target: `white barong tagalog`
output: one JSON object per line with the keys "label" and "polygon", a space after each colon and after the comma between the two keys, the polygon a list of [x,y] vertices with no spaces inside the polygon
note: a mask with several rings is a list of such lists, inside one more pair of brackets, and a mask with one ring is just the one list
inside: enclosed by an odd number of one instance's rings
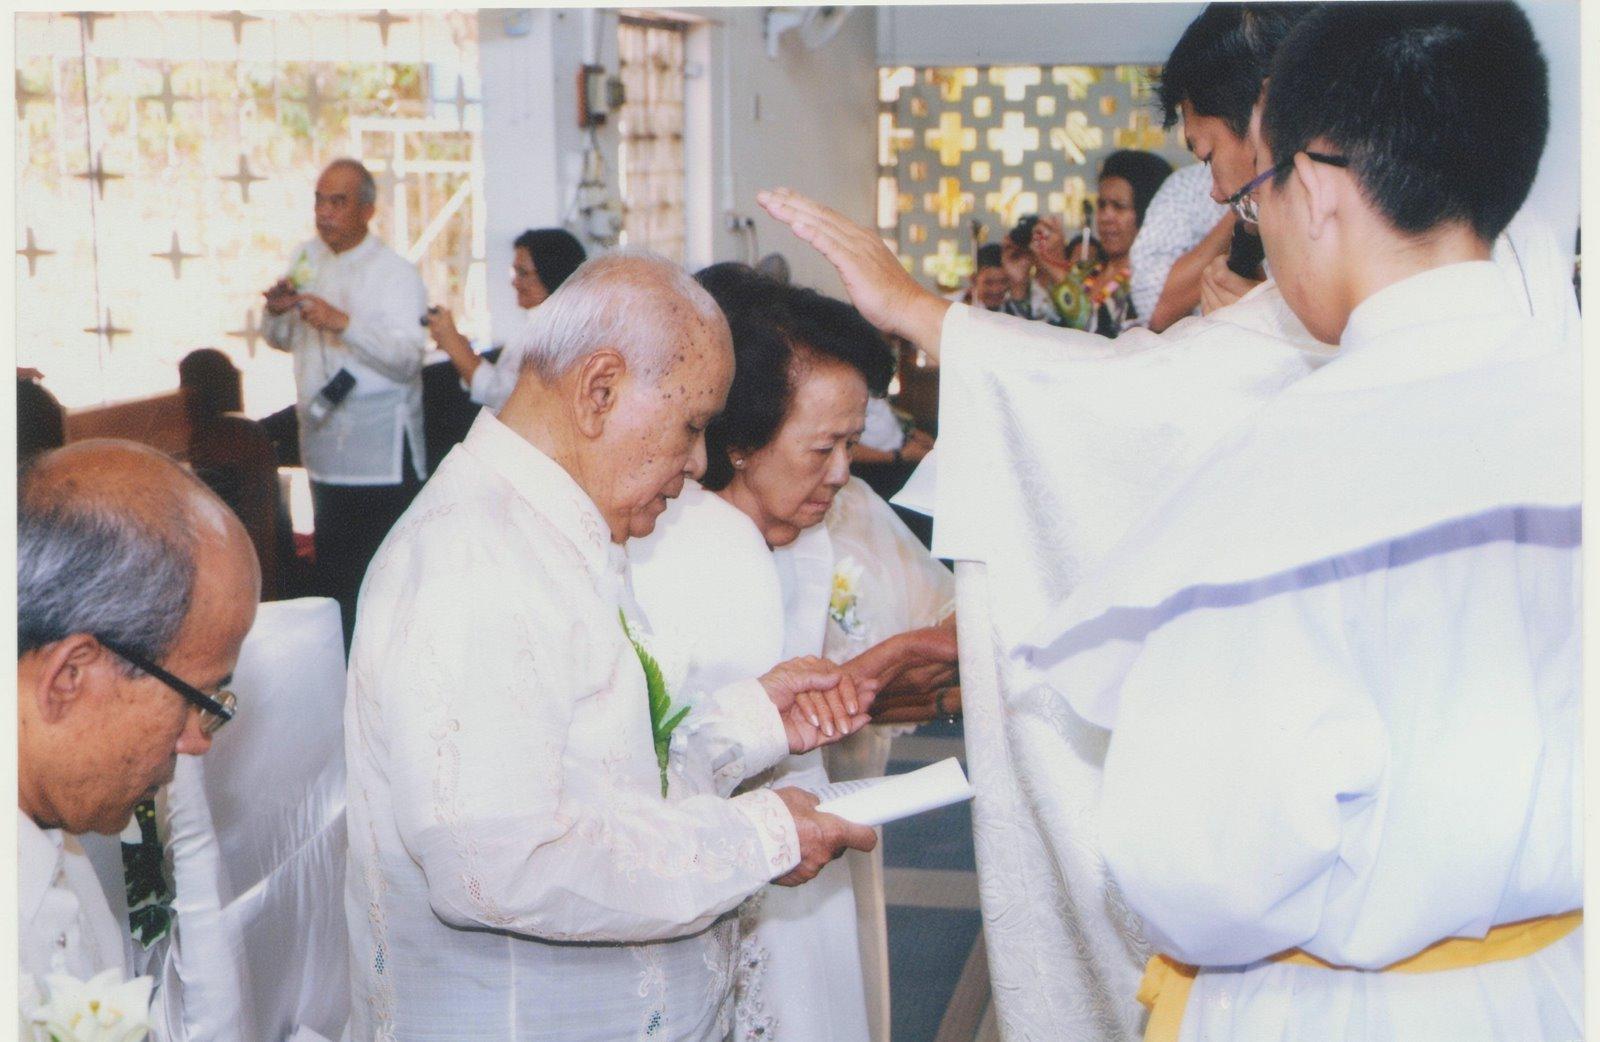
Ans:
{"label": "white barong tagalog", "polygon": [[793,820],[777,795],[763,790],[725,799],[737,782],[784,757],[788,745],[774,705],[752,678],[704,696],[674,738],[670,797],[662,799],[643,672],[617,615],[628,606],[625,553],[611,542],[599,511],[566,472],[485,411],[393,530],[366,576],[352,654],[346,719],[350,844],[346,897],[351,939],[352,1037],[457,1040],[694,1040],[723,1037],[729,1026],[734,909],[744,898],[799,863]]}

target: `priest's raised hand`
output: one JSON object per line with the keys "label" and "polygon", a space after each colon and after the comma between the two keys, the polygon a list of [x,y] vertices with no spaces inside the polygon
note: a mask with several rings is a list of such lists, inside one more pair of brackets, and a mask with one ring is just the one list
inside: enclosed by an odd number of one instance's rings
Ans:
{"label": "priest's raised hand", "polygon": [[885,332],[907,339],[937,361],[941,326],[950,303],[920,286],[886,247],[878,233],[809,198],[785,187],[758,193],[758,200],[772,217],[788,226],[797,236],[820,251],[837,270],[853,304],[869,321]]}

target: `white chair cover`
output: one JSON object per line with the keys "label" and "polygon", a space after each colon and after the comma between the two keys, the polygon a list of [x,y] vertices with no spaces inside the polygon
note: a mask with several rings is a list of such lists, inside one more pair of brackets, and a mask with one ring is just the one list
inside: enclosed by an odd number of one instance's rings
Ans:
{"label": "white chair cover", "polygon": [[202,760],[184,758],[167,794],[166,821],[177,889],[178,933],[161,970],[163,992],[175,984],[181,995],[181,1016],[173,1016],[174,994],[165,999],[168,1041],[222,1038],[279,1042],[308,1031],[338,1039],[349,1017],[348,953],[343,898],[346,853],[343,718],[345,675],[341,626],[336,602],[322,597],[263,604],[241,651],[231,687],[240,701],[238,717],[218,732],[212,749]]}

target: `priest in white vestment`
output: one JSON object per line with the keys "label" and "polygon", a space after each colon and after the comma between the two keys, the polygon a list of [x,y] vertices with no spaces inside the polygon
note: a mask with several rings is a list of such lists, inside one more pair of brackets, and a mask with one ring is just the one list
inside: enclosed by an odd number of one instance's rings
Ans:
{"label": "priest in white vestment", "polygon": [[757,681],[743,677],[697,699],[677,729],[662,733],[651,702],[670,697],[672,720],[687,696],[647,677],[641,645],[655,645],[629,592],[625,540],[648,534],[672,497],[704,466],[703,428],[721,408],[733,367],[726,324],[714,304],[688,277],[660,258],[615,255],[587,263],[529,319],[523,377],[500,415],[484,412],[385,542],[364,583],[351,665],[347,725],[351,842],[347,887],[354,1037],[392,1039],[703,1040],[728,1035],[735,923],[727,913],[767,882],[803,883],[846,847],[871,848],[872,831],[813,811],[815,798],[791,788],[729,795],[737,784],[785,757],[862,727],[867,698],[820,659],[784,663]]}
{"label": "priest in white vestment", "polygon": [[[1043,709],[1060,693],[1110,742],[1100,844],[1159,947],[1212,965],[1282,954],[1245,972],[1200,973],[1183,1037],[1350,1037],[1355,1022],[1377,1038],[1577,1037],[1577,881],[1575,743],[1576,384],[1562,301],[1528,321],[1526,300],[1554,301],[1554,286],[1507,285],[1502,273],[1484,262],[1495,232],[1525,196],[1544,136],[1544,71],[1523,18],[1506,4],[1426,10],[1454,23],[1410,29],[1412,40],[1484,49],[1486,40],[1509,41],[1486,60],[1517,65],[1523,97],[1493,101],[1459,78],[1429,101],[1500,113],[1484,125],[1526,127],[1507,172],[1486,173],[1487,142],[1456,145],[1451,176],[1410,174],[1416,184],[1446,183],[1474,222],[1464,245],[1460,219],[1430,226],[1425,250],[1370,212],[1354,226],[1365,193],[1334,194],[1344,225],[1327,220],[1330,180],[1356,175],[1303,154],[1259,194],[1270,263],[1296,291],[1295,309],[1348,352],[1282,396],[1222,444],[1208,468],[1189,477],[1110,564],[1102,564],[1032,641],[1046,650],[1002,669],[1043,677],[1047,684],[1015,685],[1007,714]],[[777,196],[771,203],[866,289],[878,283],[864,240],[814,205]],[[1418,137],[1463,133],[1455,112],[1415,112],[1416,99],[1390,82],[1384,102],[1340,100],[1326,111],[1361,111],[1340,132],[1412,117]],[[1303,181],[1321,188],[1323,220],[1274,245],[1272,204]],[[1307,43],[1298,60],[1341,58],[1406,27],[1346,24],[1343,35]],[[1228,726],[1259,735],[1247,755],[1215,756]],[[1383,81],[1376,69],[1308,74],[1314,83]],[[1160,999],[1151,1030],[1175,1030],[1184,1005]],[[1472,848],[1450,847],[1457,814],[1478,821]],[[1499,931],[1410,955],[1448,936],[1473,938],[1520,919],[1518,949]],[[1383,748],[1391,775],[1352,767]],[[1377,19],[1387,14],[1352,8],[1319,19]],[[1323,139],[1310,149],[1337,161],[1346,151]],[[1259,706],[1238,693],[1235,683],[1262,690]],[[1303,723],[1312,742],[1284,741]]]}
{"label": "priest in white vestment", "polygon": [[[18,937],[23,1021],[40,1000],[65,997],[65,977],[83,982],[108,972],[119,985],[128,975],[124,923],[119,923],[78,836],[89,832],[121,834],[139,804],[172,778],[178,754],[198,756],[209,750],[212,733],[233,715],[232,696],[218,690],[228,682],[260,593],[258,564],[246,530],[216,496],[164,454],[129,442],[91,439],[35,458],[18,478]],[[136,1007],[107,1010],[125,1016],[120,1027],[149,1021],[150,981],[122,995],[139,999]],[[156,1024],[181,1020],[181,1006],[168,1010],[165,991],[157,997]]]}

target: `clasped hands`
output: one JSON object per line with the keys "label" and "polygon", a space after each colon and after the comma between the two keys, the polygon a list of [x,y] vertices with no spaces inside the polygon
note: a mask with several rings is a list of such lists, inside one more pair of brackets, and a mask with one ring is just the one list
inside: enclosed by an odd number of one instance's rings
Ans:
{"label": "clasped hands", "polygon": [[792,754],[802,753],[840,740],[871,722],[910,722],[927,720],[959,706],[959,666],[954,616],[938,625],[902,632],[876,645],[840,666],[818,657],[799,658],[779,665],[759,679],[782,718]]}
{"label": "clasped hands", "polygon": [[[783,719],[792,752],[803,752],[856,732],[870,720],[929,719],[933,715],[929,707],[943,703],[942,695],[951,692],[959,698],[956,635],[953,618],[938,626],[914,630],[891,637],[841,666],[819,658],[798,659],[780,665],[760,679]],[[792,786],[775,789],[792,816],[800,849],[800,864],[773,882],[794,887],[809,881],[846,849],[870,851],[877,843],[876,830],[816,810],[818,802],[814,794]]]}
{"label": "clasped hands", "polygon": [[348,327],[350,319],[346,313],[316,295],[299,293],[287,279],[282,279],[263,293],[268,312],[274,315],[281,315],[293,308],[298,310],[302,318],[315,329],[341,334]]}
{"label": "clasped hands", "polygon": [[882,642],[843,664],[842,669],[862,682],[875,681],[878,692],[871,707],[870,717],[878,723],[909,723],[924,722],[960,709],[958,650],[954,616],[938,625],[904,632]]}

